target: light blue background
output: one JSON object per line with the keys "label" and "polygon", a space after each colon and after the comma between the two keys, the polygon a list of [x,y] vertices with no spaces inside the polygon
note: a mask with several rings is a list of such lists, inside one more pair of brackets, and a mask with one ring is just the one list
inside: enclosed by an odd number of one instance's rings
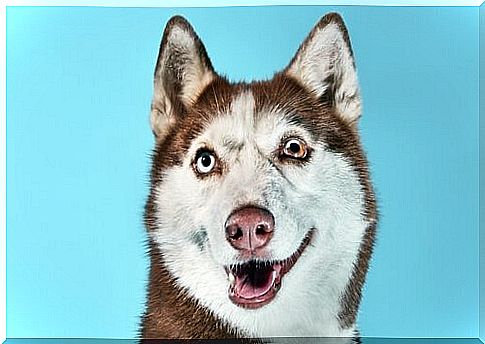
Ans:
{"label": "light blue background", "polygon": [[381,212],[378,240],[366,286],[359,321],[364,336],[479,336],[479,216],[478,8],[282,7],[187,9],[125,8],[11,8],[7,8],[7,337],[133,337],[143,305],[147,262],[145,254],[142,214],[148,185],[149,155],[153,142],[148,122],[154,65],[163,26],[172,14],[183,14],[190,20],[203,40],[217,70],[235,80],[267,77],[287,64],[301,42],[320,16],[330,11],[340,11],[348,25],[358,66],[364,101],[364,113],[361,124],[362,137],[371,165]]}
{"label": "light blue background", "polygon": [[481,57],[479,62],[480,92],[479,110],[480,114],[480,169],[480,202],[479,200],[480,208],[480,251],[479,255],[480,265],[480,279],[479,283],[480,287],[479,303],[480,307],[479,322],[479,336],[482,341],[485,341],[485,224],[484,220],[485,212],[485,175],[484,171],[485,155],[485,143],[484,139],[485,131],[485,123],[484,119],[485,111],[485,30],[485,4],[482,4],[479,9],[479,37],[480,43],[479,48]]}

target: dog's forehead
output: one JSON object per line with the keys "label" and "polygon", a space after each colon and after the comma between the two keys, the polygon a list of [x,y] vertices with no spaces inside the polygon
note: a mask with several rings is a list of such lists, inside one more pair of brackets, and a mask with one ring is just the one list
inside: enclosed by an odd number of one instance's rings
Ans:
{"label": "dog's forehead", "polygon": [[[259,109],[256,107],[255,98],[251,90],[245,90],[234,96],[230,106],[226,112],[215,118],[212,122],[208,124],[202,136],[206,139],[215,144],[231,149],[239,149],[245,144],[258,143],[258,145],[273,144],[287,131],[291,128],[288,122],[289,114],[282,111],[276,112],[269,109]],[[300,128],[299,132],[304,132],[304,128]],[[304,133],[303,136],[309,136]],[[296,131],[295,125],[293,130]]]}
{"label": "dog's forehead", "polygon": [[195,104],[190,122],[201,122],[202,130],[197,133],[202,134],[211,140],[225,142],[230,145],[237,144],[237,141],[245,141],[253,139],[257,136],[270,139],[279,137],[286,131],[293,130],[305,137],[313,136],[315,116],[319,117],[320,124],[326,119],[318,103],[304,90],[298,84],[287,78],[276,77],[269,81],[255,82],[248,84],[232,84],[219,80],[208,86]]}
{"label": "dog's forehead", "polygon": [[220,138],[224,141],[242,140],[249,139],[250,134],[253,134],[259,121],[255,117],[255,104],[253,95],[250,90],[244,90],[238,94],[234,94],[232,101],[228,109],[219,116],[208,128],[208,134],[212,136],[215,139]]}

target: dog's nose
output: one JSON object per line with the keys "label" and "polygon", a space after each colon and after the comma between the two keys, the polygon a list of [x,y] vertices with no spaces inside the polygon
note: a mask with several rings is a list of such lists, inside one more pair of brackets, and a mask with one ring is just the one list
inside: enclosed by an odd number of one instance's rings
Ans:
{"label": "dog's nose", "polygon": [[270,240],[274,231],[274,217],[269,211],[255,207],[246,207],[238,210],[231,214],[225,223],[226,237],[230,244],[235,248],[239,250],[253,252],[257,249],[266,245]]}

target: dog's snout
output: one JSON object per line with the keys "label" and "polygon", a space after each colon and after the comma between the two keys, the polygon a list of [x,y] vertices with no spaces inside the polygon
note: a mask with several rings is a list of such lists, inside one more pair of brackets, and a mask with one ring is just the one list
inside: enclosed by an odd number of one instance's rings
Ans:
{"label": "dog's snout", "polygon": [[273,216],[269,211],[255,207],[246,207],[238,210],[231,215],[230,215],[225,224],[226,238],[233,247],[239,250],[252,252],[266,245],[270,240],[273,234],[275,225]]}

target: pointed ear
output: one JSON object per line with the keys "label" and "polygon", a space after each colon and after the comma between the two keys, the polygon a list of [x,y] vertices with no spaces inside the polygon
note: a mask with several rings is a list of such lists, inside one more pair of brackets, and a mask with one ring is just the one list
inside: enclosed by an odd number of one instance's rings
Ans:
{"label": "pointed ear", "polygon": [[284,72],[298,81],[318,98],[332,105],[339,116],[349,124],[356,124],[361,114],[361,101],[359,87],[351,45],[347,30],[341,16],[335,13],[329,13],[322,18],[304,41],[289,65]]}
{"label": "pointed ear", "polygon": [[187,20],[180,16],[174,16],[168,22],[165,28],[161,44],[154,76],[154,92],[150,117],[152,130],[158,140],[162,139],[167,133],[171,125],[177,121],[177,117],[183,116],[187,108],[193,104],[202,91],[216,76],[204,46],[192,27]]}

